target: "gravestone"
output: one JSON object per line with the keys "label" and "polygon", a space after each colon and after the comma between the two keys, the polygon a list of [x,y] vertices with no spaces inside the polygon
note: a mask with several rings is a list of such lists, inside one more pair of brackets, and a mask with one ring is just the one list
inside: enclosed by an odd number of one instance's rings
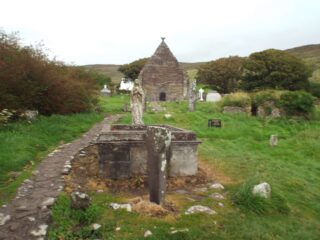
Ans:
{"label": "gravestone", "polygon": [[189,89],[189,112],[194,112],[196,107],[196,101],[197,97],[196,90],[196,82],[195,80],[191,82]]}
{"label": "gravestone", "polygon": [[209,119],[208,122],[208,127],[212,127],[221,128],[222,126],[222,124],[221,119]]}
{"label": "gravestone", "polygon": [[142,88],[138,80],[137,81],[136,79],[135,84],[131,92],[131,106],[132,120],[132,124],[135,125],[142,125],[144,124],[142,119],[143,115],[144,104],[145,96]]}
{"label": "gravestone", "polygon": [[171,132],[167,129],[163,127],[153,126],[148,126],[147,129],[146,135],[147,157],[147,163],[149,179],[149,187],[150,201],[159,204],[163,204],[165,196],[166,189],[167,167],[171,158]]}
{"label": "gravestone", "polygon": [[207,93],[206,97],[206,101],[209,102],[215,102],[220,101],[222,97],[221,96],[218,92],[212,92],[214,91]]}
{"label": "gravestone", "polygon": [[104,85],[104,87],[101,91],[101,93],[105,96],[110,96],[111,95],[111,91],[108,89],[107,85]]}
{"label": "gravestone", "polygon": [[270,138],[269,142],[270,146],[272,146],[273,147],[278,145],[278,136],[276,135],[271,135]]}

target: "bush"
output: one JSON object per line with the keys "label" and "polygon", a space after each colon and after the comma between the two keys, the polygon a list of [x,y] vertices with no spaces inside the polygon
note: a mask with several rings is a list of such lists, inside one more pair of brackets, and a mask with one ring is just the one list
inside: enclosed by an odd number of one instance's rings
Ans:
{"label": "bush", "polygon": [[242,92],[236,92],[238,93],[234,93],[226,95],[222,98],[221,103],[222,107],[227,106],[233,106],[246,108],[247,107],[251,107],[251,99],[249,95],[249,94]]}
{"label": "bush", "polygon": [[96,82],[95,75],[91,72],[79,67],[67,66],[63,63],[48,59],[41,47],[25,46],[21,46],[17,35],[8,35],[0,31],[0,110],[5,109],[25,110],[29,109],[33,110],[37,110],[43,115],[77,113],[90,110],[97,102],[96,95],[98,89]]}
{"label": "bush", "polygon": [[311,82],[310,85],[309,92],[314,96],[318,98],[320,98],[320,83]]}
{"label": "bush", "polygon": [[274,103],[276,107],[280,107],[280,97],[283,92],[284,91],[270,90],[263,90],[265,91],[261,91],[253,93],[251,96],[253,104],[257,106],[260,106],[264,104],[269,102],[273,102]]}
{"label": "bush", "polygon": [[282,94],[280,98],[280,103],[282,108],[286,113],[289,116],[302,116],[307,117],[313,112],[314,108],[314,101],[315,99],[311,94],[304,91],[290,91]]}

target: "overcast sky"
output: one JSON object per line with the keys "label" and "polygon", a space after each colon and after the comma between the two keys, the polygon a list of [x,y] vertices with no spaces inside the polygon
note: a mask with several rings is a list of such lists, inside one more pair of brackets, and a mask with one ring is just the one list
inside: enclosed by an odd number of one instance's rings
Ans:
{"label": "overcast sky", "polygon": [[233,55],[245,56],[253,52],[270,48],[285,49],[303,45],[320,43],[320,0],[160,0],[15,0],[0,0],[0,28],[6,32],[19,31],[24,44],[33,44],[42,41],[49,50],[50,56],[56,56],[58,60],[80,65],[97,63],[102,64],[112,63],[117,64],[127,63],[142,57],[150,57],[160,42],[160,37],[164,36],[168,45],[179,61],[187,62],[206,61]]}

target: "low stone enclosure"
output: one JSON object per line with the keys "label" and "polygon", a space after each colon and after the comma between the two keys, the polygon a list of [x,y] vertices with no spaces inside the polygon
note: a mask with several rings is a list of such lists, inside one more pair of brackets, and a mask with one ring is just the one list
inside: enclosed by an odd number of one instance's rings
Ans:
{"label": "low stone enclosure", "polygon": [[[131,177],[143,175],[148,175],[147,158],[148,160],[147,144],[146,140],[147,138],[146,134],[148,126],[144,125],[135,126],[131,125],[112,125],[110,129],[101,133],[98,138],[97,141],[99,156],[99,165],[100,177],[115,179],[127,179]],[[151,125],[164,128],[171,132],[171,148],[167,171],[168,176],[176,177],[181,176],[189,176],[196,175],[198,170],[197,153],[197,147],[201,142],[196,139],[196,134],[193,132],[167,125]]]}

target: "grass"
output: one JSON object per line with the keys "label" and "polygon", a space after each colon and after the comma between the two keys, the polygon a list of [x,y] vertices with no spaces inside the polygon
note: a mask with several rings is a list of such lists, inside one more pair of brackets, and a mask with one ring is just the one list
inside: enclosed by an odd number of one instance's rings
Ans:
{"label": "grass", "polygon": [[[149,239],[317,239],[320,235],[320,191],[319,187],[320,177],[320,119],[319,109],[313,120],[307,121],[300,119],[287,119],[267,120],[241,115],[230,115],[220,113],[218,106],[211,103],[197,103],[197,112],[187,112],[187,103],[162,103],[166,108],[166,112],[154,113],[148,113],[143,116],[146,124],[156,123],[173,125],[195,131],[202,141],[197,156],[216,172],[218,179],[226,186],[227,198],[224,208],[220,208],[211,200],[207,197],[195,204],[209,205],[219,213],[213,216],[199,215],[159,218],[146,217],[138,214],[112,210],[105,206],[112,201],[122,202],[126,200],[122,196],[103,194],[92,194],[94,204],[104,206],[101,217],[97,221],[103,225],[99,238],[105,239],[143,239],[143,233],[148,229],[154,233]],[[252,196],[251,191],[253,185],[265,181],[271,184],[272,190],[272,196],[269,201]],[[223,128],[207,128],[207,120],[214,118],[222,119]],[[269,147],[269,136],[276,133],[279,137],[279,145],[275,147]],[[174,234],[169,234],[172,227],[176,229],[188,228],[189,232]],[[131,117],[127,114],[121,119],[121,123],[131,123]],[[191,204],[195,203],[181,205],[181,213]],[[171,113],[172,118],[167,120],[164,116],[165,113]],[[80,227],[81,223],[74,223],[73,228]],[[121,231],[114,231],[117,226],[121,227]],[[59,225],[59,219],[54,222]],[[62,237],[65,232],[60,232]]]}
{"label": "grass", "polygon": [[[17,188],[23,180],[30,176],[32,169],[51,151],[61,144],[69,142],[80,136],[83,133],[90,129],[93,124],[103,119],[104,115],[121,111],[122,103],[126,98],[126,96],[111,99],[107,103],[105,98],[101,98],[101,113],[92,112],[65,116],[55,115],[49,117],[41,116],[31,124],[25,121],[18,122],[9,124],[7,127],[0,129],[0,204],[9,200],[15,193]],[[13,171],[21,174],[16,179],[11,177]]]}

